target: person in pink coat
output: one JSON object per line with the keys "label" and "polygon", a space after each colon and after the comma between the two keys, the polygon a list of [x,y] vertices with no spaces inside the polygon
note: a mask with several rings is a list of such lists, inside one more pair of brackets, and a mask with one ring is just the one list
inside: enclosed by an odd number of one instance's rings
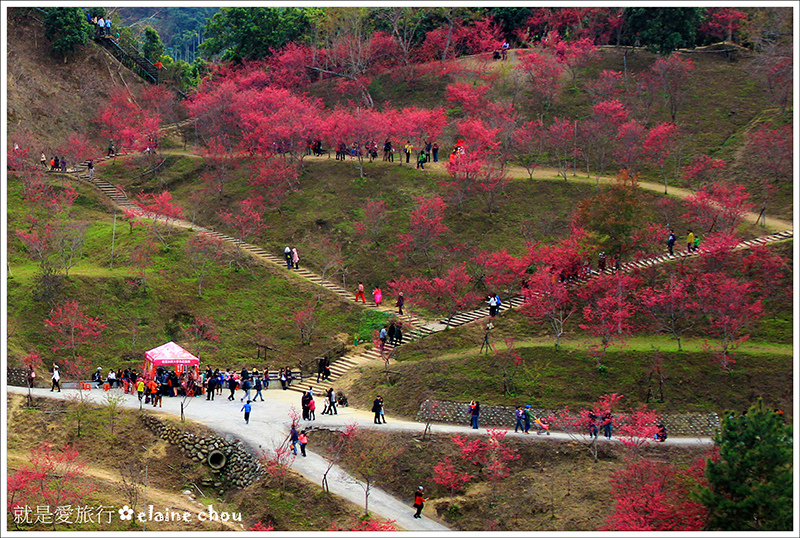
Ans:
{"label": "person in pink coat", "polygon": [[372,292],[374,301],[376,305],[376,306],[380,306],[382,301],[382,291],[379,286],[376,286]]}

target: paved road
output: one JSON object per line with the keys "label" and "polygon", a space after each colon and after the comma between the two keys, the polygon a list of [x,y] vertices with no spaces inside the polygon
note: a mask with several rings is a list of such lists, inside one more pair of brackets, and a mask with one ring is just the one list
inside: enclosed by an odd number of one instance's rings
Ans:
{"label": "paved road", "polygon": [[[241,439],[253,449],[271,449],[287,436],[291,421],[288,414],[293,406],[300,411],[300,393],[271,389],[264,392],[266,401],[254,402],[249,425],[243,422],[239,390],[236,401],[227,401],[227,390],[212,403],[199,396],[186,409],[186,418],[199,422],[220,433],[233,435]],[[412,498],[399,499],[377,488],[371,488],[369,505],[371,513],[383,519],[393,519],[402,529],[416,531],[446,531],[447,527],[429,518],[413,519]],[[301,422],[303,426],[339,428],[354,422],[364,428],[422,433],[425,424],[406,420],[395,419],[389,414],[387,424],[373,425],[373,413],[351,407],[340,408],[338,415],[330,416],[317,414],[317,421]],[[330,491],[362,507],[365,493],[360,482],[336,465],[329,475]],[[307,458],[297,457],[292,468],[313,483],[319,483],[328,463],[309,446]],[[436,433],[478,435],[486,435],[486,429],[473,430],[468,425],[434,424],[431,429]],[[542,442],[571,439],[566,433],[554,432],[549,436],[515,434],[511,431],[508,437],[518,437],[530,442]],[[713,444],[709,437],[691,438],[670,437],[664,445],[683,446]],[[180,416],[180,398],[164,398],[162,408],[155,409],[146,405],[147,410]],[[47,389],[32,389],[36,397],[50,397],[62,399],[76,392],[74,388],[52,393]],[[138,398],[127,394],[124,406],[132,408],[139,408]],[[101,403],[105,393],[94,388],[88,395],[92,400]],[[7,386],[10,393],[26,394],[28,389],[22,387]],[[317,397],[317,410],[322,410],[322,398]],[[418,484],[408,484],[408,491],[412,492]],[[597,442],[620,442],[615,439],[609,441],[601,437]],[[123,393],[118,389],[113,390],[118,393]]]}

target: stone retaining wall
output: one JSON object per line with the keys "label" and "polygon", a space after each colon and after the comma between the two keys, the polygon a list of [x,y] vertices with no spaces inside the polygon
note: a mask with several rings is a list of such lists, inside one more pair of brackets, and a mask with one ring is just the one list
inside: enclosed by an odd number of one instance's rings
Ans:
{"label": "stone retaining wall", "polygon": [[[25,368],[7,366],[7,372],[6,383],[9,385],[27,387],[27,369]],[[36,381],[39,381],[38,372]],[[36,386],[41,385],[37,383]],[[49,382],[49,378],[47,381]]]}
{"label": "stone retaining wall", "polygon": [[[714,435],[719,428],[719,416],[715,413],[686,413],[682,414],[663,415],[663,421],[670,435],[691,437],[696,436],[710,437]],[[416,419],[421,422],[431,421],[435,422],[458,423],[466,425],[470,425],[470,419],[468,403],[427,399],[420,406]],[[480,422],[481,427],[489,426],[494,427],[513,428],[516,422],[514,412],[516,407],[504,406],[481,405]],[[534,416],[547,416],[556,411],[532,407],[531,411]]]}
{"label": "stone retaining wall", "polygon": [[[219,475],[219,480],[213,482],[213,486],[224,491],[225,487],[245,488],[264,475],[264,470],[260,462],[251,454],[247,450],[241,439],[231,440],[216,435],[202,436],[183,431],[148,413],[141,413],[140,418],[146,427],[156,434],[159,438],[179,447],[184,454],[191,460],[207,465],[211,470]],[[208,462],[209,454],[214,451],[218,451],[225,455],[226,463],[219,469],[214,469]]]}

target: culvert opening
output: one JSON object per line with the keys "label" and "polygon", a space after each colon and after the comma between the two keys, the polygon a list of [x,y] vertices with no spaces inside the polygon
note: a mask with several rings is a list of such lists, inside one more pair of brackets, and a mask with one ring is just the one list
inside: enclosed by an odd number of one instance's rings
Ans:
{"label": "culvert opening", "polygon": [[226,464],[227,460],[226,456],[221,452],[217,450],[213,450],[215,451],[210,452],[207,458],[208,465],[213,469],[219,470],[223,468]]}

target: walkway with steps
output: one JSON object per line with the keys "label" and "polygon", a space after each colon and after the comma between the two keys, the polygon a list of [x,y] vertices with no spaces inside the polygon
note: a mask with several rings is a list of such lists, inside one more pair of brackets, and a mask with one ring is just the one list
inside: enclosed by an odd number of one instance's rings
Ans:
{"label": "walkway with steps", "polygon": [[[415,327],[411,330],[403,333],[401,344],[411,342],[445,329],[460,326],[488,316],[488,307],[458,313],[449,320],[428,321],[409,315],[398,316],[394,310],[382,305],[378,307],[372,300],[362,305],[395,315],[404,325]],[[354,367],[383,360],[379,350],[371,349],[356,354],[348,355],[333,360],[331,364],[331,376],[328,381],[316,383],[316,375],[291,387],[290,390],[301,392],[313,387],[315,394],[320,395],[338,379]],[[283,257],[267,251],[261,247],[247,243],[211,229],[204,228],[182,220],[176,220],[171,224],[185,228],[191,228],[246,250],[257,259],[286,268],[286,262]],[[109,197],[117,206],[145,215],[139,207],[128,199],[124,192],[104,180],[97,178],[90,180],[87,174],[80,173],[86,171],[86,162],[81,164],[83,170],[78,170],[80,179],[87,181]],[[288,270],[292,273],[326,289],[345,300],[355,302],[355,294],[325,279],[308,269],[302,268]],[[683,252],[679,254],[658,256],[620,264],[620,271],[629,271],[640,268],[644,268],[684,258],[702,255],[705,250],[701,248],[698,252]],[[756,245],[764,245],[793,238],[793,229],[741,242],[737,245],[737,249],[749,248]],[[498,312],[521,307],[524,302],[523,296],[515,296],[505,299]],[[394,347],[386,343],[385,353],[390,354]],[[578,286],[584,283],[587,279],[579,279],[572,284]],[[94,162],[107,160],[114,157],[102,157]],[[596,276],[601,273],[592,270],[591,276]],[[605,273],[611,273],[613,269],[605,269]]]}

